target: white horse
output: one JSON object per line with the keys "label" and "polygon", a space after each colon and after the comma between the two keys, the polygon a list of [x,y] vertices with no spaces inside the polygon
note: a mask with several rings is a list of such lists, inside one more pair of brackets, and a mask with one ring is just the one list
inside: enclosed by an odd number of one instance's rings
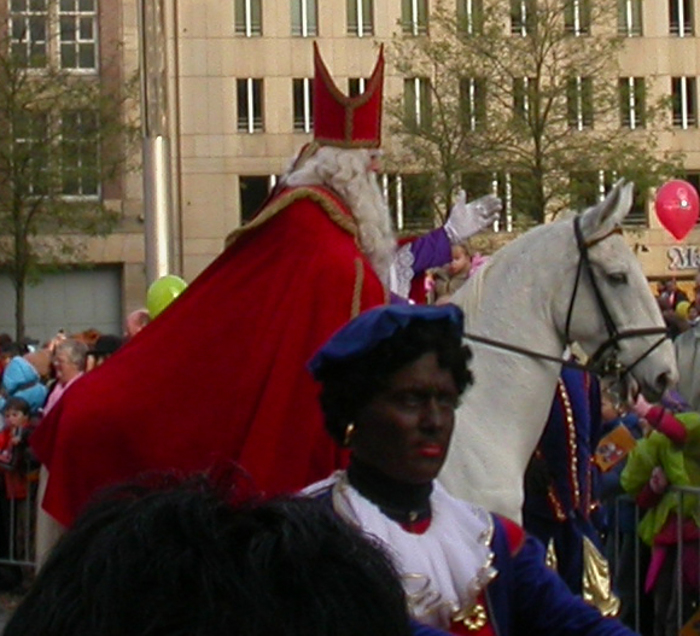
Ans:
{"label": "white horse", "polygon": [[[664,320],[636,258],[621,236],[620,225],[631,207],[633,184],[618,182],[604,201],[582,213],[577,221],[580,230],[578,242],[572,217],[536,227],[497,252],[451,299],[466,312],[466,332],[561,360],[568,340],[577,342],[590,356],[617,330],[623,333],[617,344],[617,360],[628,368],[643,394],[654,401],[678,378],[671,341],[661,342]],[[453,494],[520,521],[525,469],[547,421],[561,365],[555,361],[525,355],[472,341],[474,384],[466,393],[459,409],[450,452],[440,478]],[[630,330],[641,330],[641,334],[624,333]]]}

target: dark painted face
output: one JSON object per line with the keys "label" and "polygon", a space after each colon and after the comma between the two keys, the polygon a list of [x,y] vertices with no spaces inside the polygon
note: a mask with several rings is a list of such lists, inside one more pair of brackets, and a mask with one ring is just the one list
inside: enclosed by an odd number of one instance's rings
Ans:
{"label": "dark painted face", "polygon": [[438,474],[446,458],[454,423],[454,412],[460,398],[451,371],[439,367],[436,354],[428,353],[396,372],[390,379],[388,388],[375,395],[371,402],[360,411],[355,423],[356,427],[351,446],[354,456],[393,479],[407,484],[425,484],[431,482]]}

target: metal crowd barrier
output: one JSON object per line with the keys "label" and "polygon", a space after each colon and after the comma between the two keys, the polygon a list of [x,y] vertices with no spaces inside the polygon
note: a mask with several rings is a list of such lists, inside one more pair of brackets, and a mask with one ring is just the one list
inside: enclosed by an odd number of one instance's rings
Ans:
{"label": "metal crowd barrier", "polygon": [[[645,512],[638,508],[631,497],[624,495],[617,498],[609,511],[612,525],[608,534],[607,554],[610,564],[614,587],[621,600],[621,618],[630,628],[644,636],[659,636],[655,631],[654,596],[643,592],[651,555],[650,549],[640,539],[636,529]],[[671,622],[666,624],[664,636],[700,636],[700,570],[697,566],[697,559],[690,551],[700,552],[700,534],[696,532],[696,539],[683,538],[684,521],[690,518],[700,519],[700,487],[673,487],[669,489],[677,498],[675,510],[677,530],[675,546],[670,546],[674,552],[672,600],[670,604],[674,609]],[[622,527],[620,521],[623,517],[622,510],[625,505],[632,516],[634,533],[630,533],[630,527]],[[694,580],[690,583],[683,573],[684,563],[687,571],[689,565],[695,564]]]}
{"label": "metal crowd barrier", "polygon": [[20,566],[24,568],[28,568],[33,572],[36,566],[35,543],[37,496],[39,476],[39,469],[34,461],[26,459],[16,471],[12,471],[12,478],[17,482],[16,486],[24,486],[26,492],[24,496],[13,496],[12,492],[8,490],[6,479],[7,471],[3,469],[0,484],[0,565]]}
{"label": "metal crowd barrier", "polygon": [[[676,613],[678,617],[677,628],[677,633],[680,633],[686,623],[691,621],[687,628],[687,633],[700,633],[700,569],[697,555],[700,555],[700,532],[696,532],[696,536],[694,540],[695,558],[685,553],[690,550],[690,542],[683,539],[683,513],[687,519],[690,515],[696,522],[700,520],[700,487],[679,487],[672,487],[678,498],[677,513],[678,518],[676,539],[678,547],[676,562],[676,584],[679,592],[677,596]],[[683,575],[683,564],[693,558],[695,566],[694,579],[694,585],[687,584]],[[694,594],[687,591],[685,586],[694,587]],[[691,607],[686,609],[685,604],[691,602]],[[693,594],[692,600],[687,598]]]}

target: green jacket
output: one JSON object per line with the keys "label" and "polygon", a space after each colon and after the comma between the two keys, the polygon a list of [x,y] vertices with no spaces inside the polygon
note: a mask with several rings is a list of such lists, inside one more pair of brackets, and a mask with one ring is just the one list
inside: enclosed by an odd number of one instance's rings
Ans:
{"label": "green jacket", "polygon": [[[661,466],[666,474],[669,484],[677,486],[700,486],[700,413],[690,412],[675,415],[689,433],[686,442],[682,447],[676,445],[664,435],[655,431],[648,437],[639,441],[628,457],[626,465],[621,474],[620,482],[624,490],[635,497],[648,482],[654,467]],[[655,507],[649,509],[639,523],[639,535],[645,543],[651,545],[655,537],[664,526],[670,514],[676,512],[680,495],[669,490]],[[700,524],[700,515],[697,496],[685,495],[683,499],[683,515],[687,518],[693,517],[696,523]]]}

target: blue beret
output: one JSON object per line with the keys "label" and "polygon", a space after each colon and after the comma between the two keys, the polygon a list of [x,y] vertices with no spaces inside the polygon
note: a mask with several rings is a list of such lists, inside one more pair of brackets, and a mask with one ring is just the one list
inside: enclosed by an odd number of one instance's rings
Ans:
{"label": "blue beret", "polygon": [[308,363],[308,368],[317,380],[328,364],[358,358],[372,350],[382,342],[392,337],[397,331],[406,327],[414,321],[447,321],[457,337],[461,338],[463,331],[463,311],[453,303],[438,306],[403,304],[393,304],[378,307],[364,312],[341,328],[322,346]]}

